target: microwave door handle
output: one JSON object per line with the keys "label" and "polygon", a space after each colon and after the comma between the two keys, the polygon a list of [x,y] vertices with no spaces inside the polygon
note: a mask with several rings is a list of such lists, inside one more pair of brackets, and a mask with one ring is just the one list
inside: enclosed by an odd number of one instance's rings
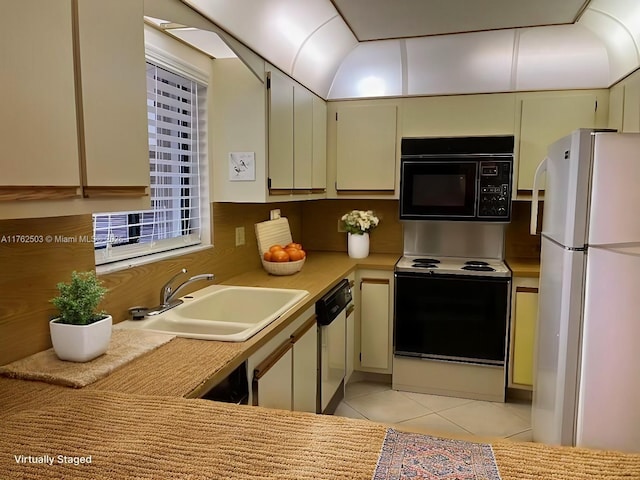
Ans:
{"label": "microwave door handle", "polygon": [[538,211],[539,187],[541,180],[542,174],[547,171],[548,157],[545,157],[542,161],[537,168],[534,176],[531,207],[530,232],[531,235],[537,235],[538,215]]}

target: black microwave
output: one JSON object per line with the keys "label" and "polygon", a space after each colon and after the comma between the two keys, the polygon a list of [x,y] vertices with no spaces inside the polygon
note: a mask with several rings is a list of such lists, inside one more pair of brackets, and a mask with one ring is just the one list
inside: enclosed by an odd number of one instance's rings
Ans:
{"label": "black microwave", "polygon": [[511,218],[511,208],[514,136],[486,136],[481,137],[413,138],[403,138],[400,177],[400,220],[438,220],[500,222],[509,222]]}

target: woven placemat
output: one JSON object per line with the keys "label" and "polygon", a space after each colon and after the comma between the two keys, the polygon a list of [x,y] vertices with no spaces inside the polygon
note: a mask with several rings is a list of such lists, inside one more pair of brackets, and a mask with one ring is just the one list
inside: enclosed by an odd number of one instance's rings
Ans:
{"label": "woven placemat", "polygon": [[52,348],[0,367],[0,374],[11,378],[40,381],[69,387],[80,388],[90,384],[102,378],[138,357],[172,340],[176,336],[136,330],[114,329],[107,352],[94,360],[82,363],[63,361],[58,358]]}

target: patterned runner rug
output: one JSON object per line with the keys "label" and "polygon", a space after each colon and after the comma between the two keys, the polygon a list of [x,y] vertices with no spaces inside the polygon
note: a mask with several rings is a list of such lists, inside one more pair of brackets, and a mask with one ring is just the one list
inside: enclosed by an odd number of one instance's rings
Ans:
{"label": "patterned runner rug", "polygon": [[501,480],[491,446],[487,444],[472,443],[464,441],[440,438],[419,434],[399,432],[388,428],[372,480],[399,480],[403,479],[440,480]]}

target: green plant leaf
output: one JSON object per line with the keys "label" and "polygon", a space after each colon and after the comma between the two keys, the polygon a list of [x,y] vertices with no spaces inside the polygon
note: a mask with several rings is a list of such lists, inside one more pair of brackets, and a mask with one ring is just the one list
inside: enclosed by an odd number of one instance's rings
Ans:
{"label": "green plant leaf", "polygon": [[61,282],[57,284],[59,295],[50,301],[60,311],[59,322],[62,323],[80,325],[86,325],[94,322],[103,317],[96,312],[97,307],[109,289],[102,286],[102,282],[98,279],[93,271],[83,272],[79,272],[73,271],[71,275],[71,281],[68,283]]}

